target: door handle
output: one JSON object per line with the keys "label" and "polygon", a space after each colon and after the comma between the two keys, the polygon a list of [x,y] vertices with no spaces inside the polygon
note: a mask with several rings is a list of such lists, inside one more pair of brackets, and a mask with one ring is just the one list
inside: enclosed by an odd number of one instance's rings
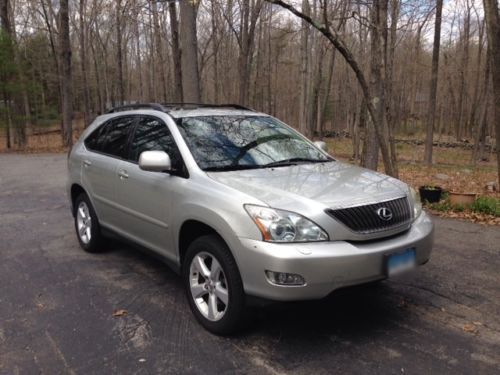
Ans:
{"label": "door handle", "polygon": [[129,176],[126,170],[120,170],[118,173],[119,178],[122,179],[127,179]]}
{"label": "door handle", "polygon": [[90,167],[92,164],[92,162],[88,160],[84,160],[83,163],[84,166],[86,167]]}

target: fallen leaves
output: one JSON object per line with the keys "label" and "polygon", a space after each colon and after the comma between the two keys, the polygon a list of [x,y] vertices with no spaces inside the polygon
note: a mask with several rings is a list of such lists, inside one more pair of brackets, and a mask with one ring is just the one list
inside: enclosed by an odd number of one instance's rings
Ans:
{"label": "fallen leaves", "polygon": [[478,327],[483,325],[482,324],[481,322],[473,321],[475,322],[464,324],[464,326],[462,328],[464,332],[473,334],[477,334],[479,332]]}
{"label": "fallen leaves", "polygon": [[436,216],[461,219],[477,223],[489,225],[493,225],[500,226],[500,217],[496,217],[492,215],[483,214],[469,211],[465,211],[459,212],[450,210],[448,211],[441,211],[433,210],[429,209],[429,212]]}
{"label": "fallen leaves", "polygon": [[471,333],[476,333],[478,328],[471,324],[465,324],[462,328],[464,332]]}
{"label": "fallen leaves", "polygon": [[128,315],[128,311],[124,309],[120,309],[115,311],[114,311],[112,315],[114,316],[112,317],[123,317]]}

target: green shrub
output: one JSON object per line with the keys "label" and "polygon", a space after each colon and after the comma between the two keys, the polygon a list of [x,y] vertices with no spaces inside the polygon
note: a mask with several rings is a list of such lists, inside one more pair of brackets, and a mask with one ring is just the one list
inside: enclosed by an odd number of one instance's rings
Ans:
{"label": "green shrub", "polygon": [[476,199],[476,200],[471,206],[472,211],[486,214],[493,215],[500,218],[500,200],[493,197],[481,196]]}

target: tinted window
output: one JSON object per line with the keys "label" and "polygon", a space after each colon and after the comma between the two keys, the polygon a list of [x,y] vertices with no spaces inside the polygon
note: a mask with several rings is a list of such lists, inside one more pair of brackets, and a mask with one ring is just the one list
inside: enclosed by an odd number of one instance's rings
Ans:
{"label": "tinted window", "polygon": [[87,148],[91,150],[98,151],[100,151],[102,147],[102,135],[105,134],[106,129],[107,131],[106,125],[108,124],[105,124],[100,126],[95,130],[85,139],[84,143]]}
{"label": "tinted window", "polygon": [[133,125],[135,118],[133,117],[121,117],[113,120],[105,125],[105,129],[98,135],[102,142],[101,148],[98,144],[98,150],[104,153],[115,156],[122,157],[125,155],[129,133]]}
{"label": "tinted window", "polygon": [[151,117],[145,117],[140,119],[137,125],[130,149],[129,158],[133,161],[138,162],[140,154],[145,151],[165,151],[170,156],[173,168],[176,169],[180,169],[181,165],[181,159],[180,154],[173,138],[168,128],[161,120]]}

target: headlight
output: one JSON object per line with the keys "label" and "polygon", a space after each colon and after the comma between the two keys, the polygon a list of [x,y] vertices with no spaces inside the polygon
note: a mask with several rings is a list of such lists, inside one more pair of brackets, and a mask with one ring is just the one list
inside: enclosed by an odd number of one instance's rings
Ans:
{"label": "headlight", "polygon": [[329,240],[328,236],[324,230],[313,222],[302,216],[292,212],[259,206],[249,205],[245,205],[244,207],[255,223],[261,232],[265,241],[274,242],[301,242],[324,241]]}
{"label": "headlight", "polygon": [[413,202],[414,215],[414,219],[418,218],[422,211],[422,206],[419,195],[418,194],[413,188],[410,188],[410,191]]}

